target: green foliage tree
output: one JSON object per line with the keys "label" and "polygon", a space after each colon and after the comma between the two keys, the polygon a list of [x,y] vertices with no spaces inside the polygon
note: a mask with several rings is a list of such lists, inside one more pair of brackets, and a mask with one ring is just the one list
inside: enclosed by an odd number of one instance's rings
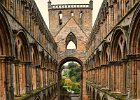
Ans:
{"label": "green foliage tree", "polygon": [[76,93],[80,93],[80,83],[73,83],[72,86],[72,90]]}
{"label": "green foliage tree", "polygon": [[70,69],[69,74],[70,79],[75,82],[80,82],[81,78],[81,70],[80,66],[76,63],[69,63],[68,65]]}
{"label": "green foliage tree", "polygon": [[75,92],[76,93],[80,93],[80,87],[81,73],[81,66],[77,63],[71,62],[66,66],[63,67],[66,69],[70,69],[68,71],[63,73],[63,79],[64,77],[63,82],[63,84],[66,89],[67,87],[67,90],[70,90]]}

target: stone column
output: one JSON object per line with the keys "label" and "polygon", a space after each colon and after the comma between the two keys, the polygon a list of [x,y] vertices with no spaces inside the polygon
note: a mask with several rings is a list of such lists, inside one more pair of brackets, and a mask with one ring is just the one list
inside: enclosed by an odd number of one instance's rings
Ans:
{"label": "stone column", "polygon": [[[87,71],[88,69],[86,70],[85,68],[85,66],[83,66],[83,69],[82,72],[84,73],[82,74],[83,80],[82,80],[82,85],[84,85],[82,86],[83,87],[81,92],[83,92],[81,93],[81,100],[88,100],[88,94],[86,90],[86,85],[88,84],[85,82],[90,81],[86,79],[86,77],[85,77],[87,75],[87,79],[89,77],[87,72],[89,72]],[[86,71],[87,71],[87,72]]]}
{"label": "stone column", "polygon": [[26,80],[25,85],[26,89],[25,87],[26,91],[25,89],[26,93],[29,93],[32,89],[31,90],[32,86],[31,82],[32,84],[31,79],[31,62],[19,62],[24,65],[25,69],[25,82]]}
{"label": "stone column", "polygon": [[130,54],[132,55],[127,55],[127,57],[129,60],[129,62],[127,66],[127,83],[126,87],[127,85],[127,90],[128,98],[131,96],[135,98],[140,98],[140,85],[139,87],[140,81],[139,77],[140,73],[140,54]]}
{"label": "stone column", "polygon": [[14,100],[14,94],[13,79],[13,63],[14,57],[12,56],[0,56],[0,63],[2,63],[2,66],[0,66],[1,68],[3,65],[4,72],[3,76],[4,75],[3,79],[4,77],[4,86],[5,90],[2,92],[5,92],[5,98],[4,96],[5,100]]}
{"label": "stone column", "polygon": [[15,68],[15,88],[16,90],[15,91],[16,95],[20,95],[20,90],[19,77],[19,62],[21,61],[17,60],[14,60]]}
{"label": "stone column", "polygon": [[36,68],[36,86],[37,84],[36,88],[40,88],[40,65],[37,65]]}

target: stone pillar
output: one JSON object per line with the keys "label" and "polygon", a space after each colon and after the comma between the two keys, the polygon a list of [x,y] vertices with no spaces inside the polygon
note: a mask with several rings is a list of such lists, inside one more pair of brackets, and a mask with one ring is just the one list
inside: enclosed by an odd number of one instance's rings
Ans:
{"label": "stone pillar", "polygon": [[46,79],[46,85],[48,85],[48,55],[46,55],[45,58],[45,64],[46,70],[45,68],[46,77],[45,75]]}
{"label": "stone pillar", "polygon": [[113,90],[113,77],[114,71],[112,71],[113,67],[112,66],[112,62],[109,62],[109,66],[108,70],[109,74],[109,90]]}
{"label": "stone pillar", "polygon": [[4,78],[3,76],[4,81],[5,82],[1,84],[4,84],[4,89],[6,89],[2,91],[5,92],[5,97],[2,97],[3,99],[8,100],[14,100],[14,94],[13,79],[13,63],[14,57],[12,56],[0,56],[0,62],[2,66],[0,66],[1,67],[3,67],[3,73],[2,71]]}
{"label": "stone pillar", "polygon": [[16,95],[20,95],[20,90],[19,77],[19,62],[21,61],[17,60],[14,60],[15,68],[15,90],[16,88],[15,93]]}
{"label": "stone pillar", "polygon": [[132,55],[127,55],[127,57],[129,60],[129,62],[127,66],[127,85],[126,83],[127,87],[127,90],[128,98],[131,96],[135,98],[140,98],[140,85],[139,87],[140,81],[139,77],[140,73],[140,54],[130,54]]}
{"label": "stone pillar", "polygon": [[26,89],[25,87],[26,91],[25,89],[26,93],[29,93],[32,89],[31,90],[32,86],[31,82],[32,84],[31,79],[31,62],[19,62],[24,65],[25,69],[25,82],[26,80],[25,85]]}
{"label": "stone pillar", "polygon": [[40,74],[40,65],[37,65],[36,68],[36,88],[40,88],[40,77],[41,79]]}
{"label": "stone pillar", "polygon": [[83,86],[81,93],[82,91],[81,96],[81,100],[88,100],[88,95],[86,90],[86,86],[87,82],[86,84],[87,80],[85,76],[87,75],[88,78],[89,76],[88,77],[87,73],[84,66],[83,67],[82,73],[83,71],[82,79],[83,77],[82,84],[82,88]]}

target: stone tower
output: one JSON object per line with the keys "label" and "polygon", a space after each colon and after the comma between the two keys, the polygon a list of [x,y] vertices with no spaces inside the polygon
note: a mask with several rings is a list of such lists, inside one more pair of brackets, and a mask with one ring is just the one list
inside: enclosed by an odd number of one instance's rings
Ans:
{"label": "stone tower", "polygon": [[[86,43],[88,39],[90,33],[92,29],[92,16],[93,2],[94,1],[90,0],[89,4],[66,4],[52,5],[50,0],[49,0],[48,4],[49,18],[49,23],[50,31],[56,42],[58,47],[57,49],[58,53],[58,73],[60,73],[62,64],[63,64],[68,61],[76,61],[82,65],[82,75],[81,86],[82,88],[81,93],[81,97],[83,100],[87,100],[86,85],[86,74],[85,67],[86,52],[85,54]],[[75,49],[71,48],[68,48],[70,43],[71,42],[75,45]],[[61,76],[59,74],[58,79],[61,80]],[[59,82],[58,84],[60,84]]]}
{"label": "stone tower", "polygon": [[[92,16],[93,2],[94,1],[90,0],[89,4],[66,4],[52,5],[50,0],[49,0],[48,4],[49,18],[49,25],[51,33],[52,34],[54,38],[57,43],[58,47],[58,52],[61,57],[59,60],[60,61],[65,58],[70,56],[74,56],[80,59],[80,60],[84,61],[85,57],[85,52],[84,54],[85,48],[85,44],[91,31],[92,27]],[[69,41],[73,41],[76,46],[76,52],[72,53],[75,55],[71,55],[70,52],[74,52],[71,50],[67,50],[67,46]],[[70,34],[71,32],[71,36]]]}
{"label": "stone tower", "polygon": [[[63,28],[65,28],[65,26],[69,20],[73,18],[78,26],[82,29],[81,30],[85,32],[86,36],[88,36],[91,31],[92,25],[92,13],[93,5],[93,1],[90,1],[89,4],[63,4],[55,5],[51,5],[51,1],[48,2],[49,16],[49,22],[50,30],[53,36],[56,37],[59,33],[59,31]],[[72,26],[76,23],[72,23],[74,24],[70,26]]]}

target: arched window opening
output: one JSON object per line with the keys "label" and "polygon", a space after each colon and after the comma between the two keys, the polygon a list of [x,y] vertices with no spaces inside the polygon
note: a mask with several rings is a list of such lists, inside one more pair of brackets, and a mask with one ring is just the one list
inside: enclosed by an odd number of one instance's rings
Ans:
{"label": "arched window opening", "polygon": [[62,21],[63,15],[61,11],[59,13],[59,25],[62,25]]}
{"label": "arched window opening", "polygon": [[96,65],[95,63],[96,67],[98,67],[100,66],[100,58],[99,53],[97,53],[96,58]]}
{"label": "arched window opening", "polygon": [[76,49],[76,46],[73,41],[70,41],[67,46],[67,49]]}
{"label": "arched window opening", "polygon": [[80,20],[83,16],[83,11],[81,11],[80,14]]}
{"label": "arched window opening", "polygon": [[74,12],[72,10],[71,12],[71,16],[73,17],[74,16]]}
{"label": "arched window opening", "polygon": [[79,18],[80,16],[80,24],[82,24],[83,20],[82,22],[83,18],[83,11],[81,11],[80,14]]}
{"label": "arched window opening", "polygon": [[67,37],[66,40],[66,49],[76,49],[77,47],[77,40],[75,35],[71,32],[70,32]]}

